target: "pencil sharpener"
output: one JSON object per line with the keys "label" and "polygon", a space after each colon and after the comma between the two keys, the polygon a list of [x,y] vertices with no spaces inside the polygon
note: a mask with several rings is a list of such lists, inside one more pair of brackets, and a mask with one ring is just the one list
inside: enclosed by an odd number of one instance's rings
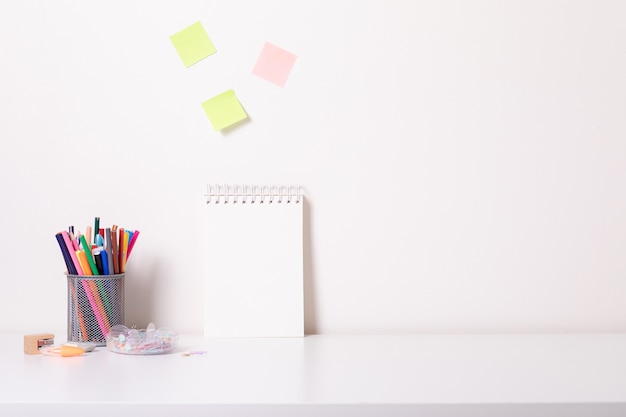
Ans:
{"label": "pencil sharpener", "polygon": [[41,348],[50,346],[54,345],[54,334],[48,333],[42,333],[38,334],[24,335],[24,354],[39,354]]}

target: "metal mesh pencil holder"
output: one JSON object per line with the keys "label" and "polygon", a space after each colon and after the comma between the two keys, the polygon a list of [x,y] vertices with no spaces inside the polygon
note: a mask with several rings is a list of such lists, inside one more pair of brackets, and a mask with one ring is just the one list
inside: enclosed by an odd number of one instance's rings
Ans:
{"label": "metal mesh pencil holder", "polygon": [[90,342],[100,346],[106,346],[106,336],[112,326],[124,324],[124,282],[125,274],[95,276],[75,275],[67,274],[68,284],[68,330],[67,337],[68,341],[81,342]]}

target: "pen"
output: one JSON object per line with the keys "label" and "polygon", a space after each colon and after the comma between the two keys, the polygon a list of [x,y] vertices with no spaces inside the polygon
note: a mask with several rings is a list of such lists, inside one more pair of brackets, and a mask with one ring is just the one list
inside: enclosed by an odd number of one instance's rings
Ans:
{"label": "pen", "polygon": [[101,252],[101,248],[98,247],[92,251],[94,257],[94,261],[96,265],[99,275],[103,275],[104,273],[103,265],[102,261]]}
{"label": "pen", "polygon": [[103,249],[100,251],[100,255],[102,264],[103,273],[104,275],[108,275],[110,274],[109,269],[109,261],[107,253],[107,251]]}

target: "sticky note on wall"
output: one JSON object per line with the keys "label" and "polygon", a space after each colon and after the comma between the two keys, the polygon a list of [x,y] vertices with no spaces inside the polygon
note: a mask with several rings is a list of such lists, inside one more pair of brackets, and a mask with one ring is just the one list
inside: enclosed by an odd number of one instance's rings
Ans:
{"label": "sticky note on wall", "polygon": [[252,73],[258,76],[283,88],[295,62],[297,57],[293,54],[283,49],[268,42],[266,42],[258,58]]}
{"label": "sticky note on wall", "polygon": [[170,39],[185,66],[188,67],[215,53],[216,49],[201,23],[199,21],[171,36]]}
{"label": "sticky note on wall", "polygon": [[215,131],[221,130],[247,118],[248,117],[241,104],[235,94],[234,90],[228,90],[202,103],[202,106]]}

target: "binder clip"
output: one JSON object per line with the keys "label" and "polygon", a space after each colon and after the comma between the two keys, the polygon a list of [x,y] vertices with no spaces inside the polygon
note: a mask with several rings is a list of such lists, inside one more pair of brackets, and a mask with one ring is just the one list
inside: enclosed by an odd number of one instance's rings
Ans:
{"label": "binder clip", "polygon": [[41,349],[43,348],[52,346],[54,343],[54,334],[46,333],[39,334],[24,335],[24,354],[37,354],[41,353]]}

